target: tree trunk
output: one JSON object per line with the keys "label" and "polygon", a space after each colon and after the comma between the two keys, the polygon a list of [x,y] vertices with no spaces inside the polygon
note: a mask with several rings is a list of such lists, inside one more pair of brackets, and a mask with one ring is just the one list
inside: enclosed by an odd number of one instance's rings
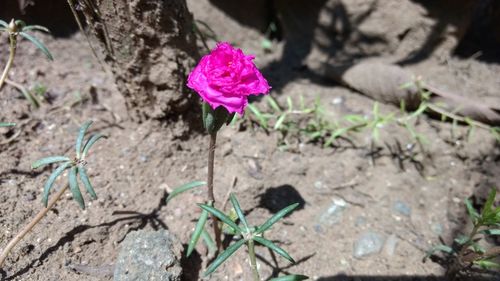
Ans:
{"label": "tree trunk", "polygon": [[90,30],[100,43],[105,55],[104,61],[111,69],[116,81],[119,91],[124,95],[127,107],[132,118],[140,122],[147,119],[179,119],[197,102],[197,98],[185,86],[188,73],[199,55],[197,50],[195,37],[192,31],[193,19],[187,8],[186,0],[79,0],[78,6],[84,15]]}

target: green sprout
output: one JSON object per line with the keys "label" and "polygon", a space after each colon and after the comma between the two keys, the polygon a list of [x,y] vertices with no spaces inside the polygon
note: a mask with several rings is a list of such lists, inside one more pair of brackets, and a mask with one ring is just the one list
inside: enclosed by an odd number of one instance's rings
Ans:
{"label": "green sprout", "polygon": [[452,247],[445,245],[437,245],[430,250],[424,260],[437,252],[442,252],[448,255],[452,262],[448,270],[447,274],[452,280],[458,274],[466,270],[478,268],[485,270],[495,270],[500,269],[500,264],[494,260],[500,256],[500,247],[493,247],[489,249],[485,249],[478,242],[489,236],[500,236],[500,207],[495,207],[494,204],[496,196],[496,189],[493,187],[485,203],[481,212],[475,209],[469,199],[465,199],[465,204],[469,218],[474,226],[468,235],[461,236],[455,239]]}
{"label": "green sprout", "polygon": [[[264,233],[272,227],[277,222],[285,216],[294,210],[300,205],[297,203],[293,204],[281,210],[261,225],[256,227],[249,224],[245,216],[235,195],[231,193],[230,200],[240,224],[239,224],[221,211],[208,204],[198,204],[203,210],[202,217],[205,221],[209,213],[217,218],[226,225],[235,236],[240,239],[231,245],[216,258],[206,269],[205,277],[211,274],[243,245],[246,244],[253,274],[254,280],[259,281],[260,277],[257,267],[255,251],[255,243],[262,245],[277,253],[289,261],[293,263],[295,262],[291,256],[284,250],[268,239],[264,238]],[[197,227],[201,224],[198,223],[193,237],[200,237],[203,227]],[[303,280],[304,276],[296,275],[291,279],[277,279],[280,280]],[[192,243],[197,244],[192,239]]]}
{"label": "green sprout", "polygon": [[[8,74],[13,64],[16,52],[17,47],[18,35],[32,42],[38,49],[42,51],[49,60],[53,60],[53,57],[45,45],[38,39],[27,32],[30,31],[37,31],[50,32],[47,28],[37,25],[26,25],[22,20],[17,20],[11,19],[10,24],[0,19],[0,32],[7,32],[9,36],[10,47],[9,50],[10,54],[6,65],[0,78],[0,90],[5,82],[6,82],[17,88],[26,95],[26,94],[18,85],[7,80]],[[29,97],[27,97],[32,103],[35,98],[28,92]]]}
{"label": "green sprout", "polygon": [[65,156],[52,156],[40,159],[36,161],[32,164],[32,168],[35,169],[49,164],[60,163],[60,164],[49,177],[44,187],[42,200],[45,207],[47,207],[49,194],[51,189],[53,186],[55,181],[64,171],[69,169],[68,181],[71,192],[74,198],[82,209],[85,209],[85,205],[84,200],[79,188],[77,179],[79,175],[81,181],[84,185],[91,198],[95,200],[97,196],[91,184],[85,167],[87,164],[86,157],[91,147],[100,139],[106,137],[103,135],[98,133],[91,136],[84,142],[85,135],[92,122],[93,121],[86,121],[81,127],[76,142],[76,154],[74,158],[70,158]]}
{"label": "green sprout", "polygon": [[[85,167],[87,163],[86,158],[89,152],[90,148],[94,145],[96,141],[104,137],[103,135],[98,133],[93,135],[84,142],[85,134],[93,121],[87,121],[81,127],[76,142],[76,156],[72,159],[65,156],[53,156],[41,159],[32,164],[32,168],[37,168],[54,163],[61,163],[50,176],[45,185],[42,200],[45,207],[35,216],[31,222],[27,225],[9,242],[0,255],[0,268],[10,252],[23,238],[48,212],[52,208],[65,192],[69,186],[74,198],[83,210],[85,207],[83,198],[78,186],[77,179],[77,173],[88,192],[93,199],[97,197],[88,177]],[[69,183],[59,190],[49,202],[48,199],[49,193],[56,179],[67,169],[69,169]]]}

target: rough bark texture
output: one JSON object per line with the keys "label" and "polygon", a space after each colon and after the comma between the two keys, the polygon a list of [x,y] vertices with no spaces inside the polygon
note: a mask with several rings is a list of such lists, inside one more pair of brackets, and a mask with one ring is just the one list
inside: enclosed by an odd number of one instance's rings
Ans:
{"label": "rough bark texture", "polygon": [[132,117],[139,121],[152,118],[157,119],[177,119],[193,106],[197,99],[185,86],[186,78],[198,55],[195,39],[192,29],[192,17],[187,8],[185,0],[85,0],[80,0],[80,5],[91,31],[100,42],[106,54],[105,61],[110,66],[115,78],[119,90],[125,97],[127,106]]}

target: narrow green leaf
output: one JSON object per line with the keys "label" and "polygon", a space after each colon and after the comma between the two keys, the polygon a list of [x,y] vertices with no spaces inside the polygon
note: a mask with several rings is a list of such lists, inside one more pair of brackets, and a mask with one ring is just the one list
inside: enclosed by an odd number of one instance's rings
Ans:
{"label": "narrow green leaf", "polygon": [[195,229],[191,237],[186,254],[186,257],[189,257],[195,248],[201,235],[204,230],[205,225],[208,217],[208,211],[204,210],[203,210],[199,219],[195,227]]}
{"label": "narrow green leaf", "polygon": [[479,232],[486,235],[496,236],[500,236],[500,229],[486,229],[488,230],[483,230]]}
{"label": "narrow green leaf", "polygon": [[284,250],[269,240],[266,239],[262,237],[256,236],[252,239],[259,243],[267,247],[283,257],[292,263],[295,263],[294,259]]}
{"label": "narrow green leaf", "polygon": [[470,240],[468,236],[464,235],[459,235],[458,237],[453,240],[460,245],[462,245],[466,244]]}
{"label": "narrow green leaf", "polygon": [[204,274],[206,276],[210,275],[212,273],[225,261],[235,252],[246,242],[244,239],[240,239],[240,240],[230,246],[215,259],[209,266]]}
{"label": "narrow green leaf", "polygon": [[216,252],[217,250],[217,249],[216,245],[214,241],[206,230],[207,229],[203,229],[201,234],[203,239],[209,250],[209,252]]}
{"label": "narrow green leaf", "polygon": [[283,113],[278,119],[274,127],[275,130],[281,129],[280,128],[285,120],[285,119],[287,115],[286,113]]}
{"label": "narrow green leaf", "polygon": [[310,278],[308,276],[300,275],[286,275],[288,276],[283,276],[275,278],[270,279],[269,281],[300,281],[305,280]]}
{"label": "narrow green leaf", "polygon": [[80,156],[82,152],[82,146],[85,135],[88,129],[93,122],[94,121],[88,121],[84,123],[83,123],[81,127],[80,128],[76,142],[76,147],[75,145],[77,158],[80,158]]}
{"label": "narrow green leaf", "polygon": [[58,162],[71,161],[71,159],[67,157],[63,156],[50,156],[52,157],[48,157],[40,159],[31,164],[32,169],[36,169],[42,166]]}
{"label": "narrow green leaf", "polygon": [[11,127],[16,125],[16,123],[4,123],[0,122],[0,127]]}
{"label": "narrow green leaf", "polygon": [[97,196],[91,184],[87,173],[85,167],[82,166],[78,168],[78,171],[80,178],[84,185],[88,194],[90,195],[93,200],[97,199]]}
{"label": "narrow green leaf", "polygon": [[282,111],[281,109],[275,100],[275,99],[269,96],[267,96],[266,99],[271,107],[273,108],[273,110],[279,113],[283,112]]}
{"label": "narrow green leaf", "polygon": [[28,25],[30,26],[26,26],[21,30],[26,31],[34,30],[41,31],[48,33],[50,33],[49,29],[46,28],[46,27],[38,25]]}
{"label": "narrow green leaf", "polygon": [[472,206],[472,202],[468,199],[464,199],[466,200],[464,201],[469,215],[470,219],[475,223],[479,217],[479,214],[476,209]]}
{"label": "narrow green leaf", "polygon": [[424,261],[429,257],[433,255],[434,253],[439,251],[442,252],[449,254],[451,254],[454,252],[453,248],[452,248],[448,246],[444,245],[440,244],[442,245],[437,245],[433,247],[428,251],[427,252],[426,256],[424,257]]}
{"label": "narrow green leaf", "polygon": [[238,225],[222,212],[219,210],[215,209],[215,208],[205,204],[198,204],[201,208],[207,211],[215,216],[232,228],[238,233],[240,233],[242,232]]}
{"label": "narrow green leaf", "polygon": [[492,188],[489,194],[488,198],[483,207],[483,209],[481,213],[481,216],[485,216],[492,212],[493,205],[496,197],[496,189],[494,188]]}
{"label": "narrow green leaf", "polygon": [[29,91],[26,88],[22,87],[16,87],[17,90],[21,92],[21,93],[35,108],[39,108],[41,103],[40,100],[36,97]]}
{"label": "narrow green leaf", "polygon": [[99,139],[103,138],[107,138],[108,137],[104,135],[99,133],[91,136],[86,143],[83,148],[82,158],[85,158],[87,155],[90,149]]}
{"label": "narrow green leaf", "polygon": [[194,188],[195,188],[207,185],[206,184],[206,182],[202,181],[194,181],[180,186],[174,189],[168,196],[166,200],[167,203],[172,199],[177,196],[184,192],[185,192]]}
{"label": "narrow green leaf", "polygon": [[249,103],[248,107],[253,114],[254,114],[257,119],[259,123],[263,128],[267,129],[268,126],[267,121],[260,111],[254,106],[250,104]]}
{"label": "narrow green leaf", "polygon": [[290,96],[289,97],[288,95],[287,100],[288,109],[290,112],[293,111],[293,104],[292,100]]}
{"label": "narrow green leaf", "polygon": [[365,118],[363,116],[354,114],[348,114],[350,115],[345,115],[343,118],[351,123],[355,124],[359,123],[363,123],[365,122]]}
{"label": "narrow green leaf", "polygon": [[24,32],[19,32],[19,36],[20,35],[25,38],[32,42],[32,43],[44,53],[49,60],[53,61],[53,57],[45,45],[36,38]]}
{"label": "narrow green leaf", "polygon": [[260,234],[264,232],[269,229],[272,225],[285,216],[294,210],[299,206],[299,203],[295,203],[281,210],[265,222],[265,223],[258,227],[256,234]]}
{"label": "narrow green leaf", "polygon": [[8,27],[8,23],[2,20],[0,20],[0,26],[7,28]]}
{"label": "narrow green leaf", "polygon": [[478,261],[474,261],[474,263],[483,269],[489,270],[490,269],[500,269],[500,264],[489,260],[480,260]]}
{"label": "narrow green leaf", "polygon": [[47,207],[48,202],[48,198],[50,190],[52,187],[55,181],[63,172],[65,170],[71,165],[71,162],[66,162],[62,164],[57,168],[54,171],[50,176],[46,182],[44,188],[43,194],[42,201],[45,207]]}
{"label": "narrow green leaf", "polygon": [[85,206],[83,198],[81,192],[80,192],[77,180],[77,172],[78,168],[75,166],[70,169],[69,176],[69,184],[71,192],[73,196],[73,198],[79,205],[82,209],[85,209]]}
{"label": "narrow green leaf", "polygon": [[243,224],[247,232],[249,232],[249,227],[246,219],[244,214],[236,197],[232,192],[230,195],[230,200],[235,210],[238,217]]}

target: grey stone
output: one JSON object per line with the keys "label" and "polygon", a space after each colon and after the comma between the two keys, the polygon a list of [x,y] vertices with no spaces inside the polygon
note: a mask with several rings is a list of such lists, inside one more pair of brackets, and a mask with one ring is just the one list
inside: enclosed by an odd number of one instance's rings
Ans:
{"label": "grey stone", "polygon": [[411,216],[411,207],[410,207],[405,203],[401,201],[397,200],[399,201],[394,202],[393,206],[393,210],[399,214],[409,217]]}
{"label": "grey stone", "polygon": [[343,213],[347,206],[347,203],[342,199],[334,199],[332,204],[319,216],[319,223],[320,225],[324,225],[331,226],[338,223],[341,220]]}
{"label": "grey stone", "polygon": [[374,232],[368,231],[360,236],[354,244],[353,255],[356,258],[361,258],[369,255],[376,254],[380,252],[384,244],[384,237],[379,234]]}
{"label": "grey stone", "polygon": [[385,243],[384,249],[384,253],[388,256],[392,256],[395,254],[396,250],[399,240],[394,234],[391,234],[387,239]]}
{"label": "grey stone", "polygon": [[180,281],[182,269],[180,263],[182,247],[179,241],[171,234],[167,230],[151,231],[141,230],[129,233],[125,239],[121,244],[121,249],[118,256],[114,273],[114,281]]}

